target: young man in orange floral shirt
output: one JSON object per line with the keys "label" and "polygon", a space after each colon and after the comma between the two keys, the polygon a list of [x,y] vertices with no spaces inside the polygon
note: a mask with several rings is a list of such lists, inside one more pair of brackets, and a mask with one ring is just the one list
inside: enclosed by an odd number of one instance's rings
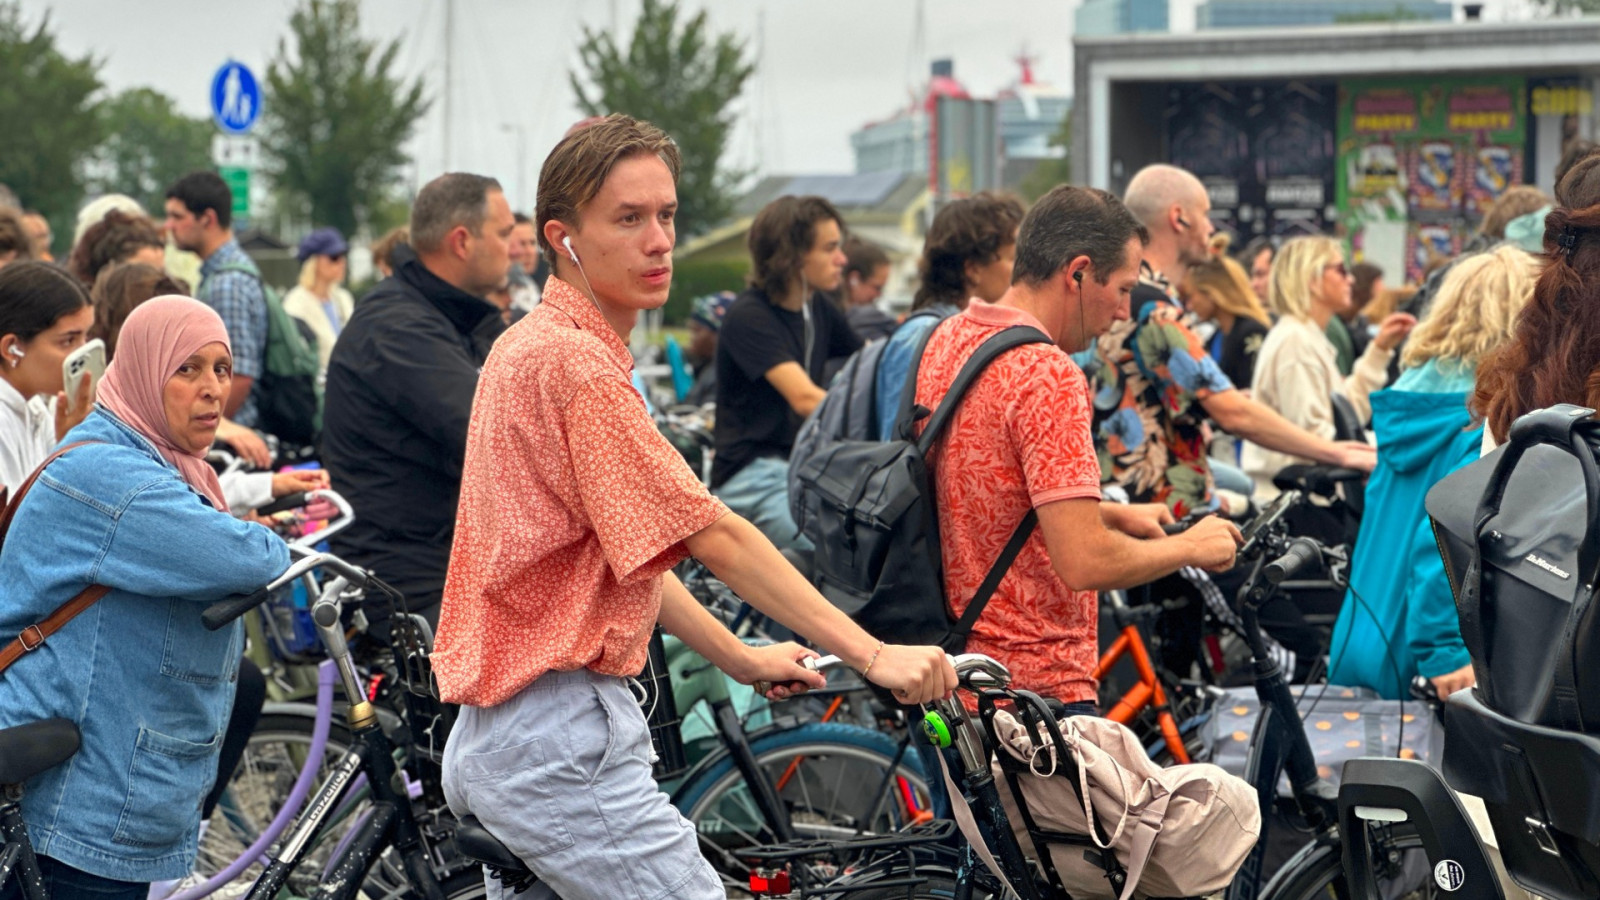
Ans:
{"label": "young man in orange floral shirt", "polygon": [[819,644],[910,704],[949,694],[956,682],[954,671],[937,648],[887,645],[870,637],[821,597],[760,532],[709,494],[655,426],[632,384],[627,340],[639,312],[665,304],[670,284],[679,157],[676,146],[656,127],[616,114],[568,136],[553,150],[540,175],[536,220],[541,247],[556,266],[539,307],[501,336],[483,369],[472,415],[458,521],[433,662],[444,700],[463,705],[444,752],[444,792],[456,815],[473,814],[541,878],[533,896],[723,898],[723,886],[698,849],[697,835],[652,780],[647,724],[627,681],[645,666],[648,638],[656,622],[741,682],[772,681],[774,700],[824,683],[800,662],[812,652],[794,644],[747,647],[700,606],[669,569],[691,553],[758,609]]}

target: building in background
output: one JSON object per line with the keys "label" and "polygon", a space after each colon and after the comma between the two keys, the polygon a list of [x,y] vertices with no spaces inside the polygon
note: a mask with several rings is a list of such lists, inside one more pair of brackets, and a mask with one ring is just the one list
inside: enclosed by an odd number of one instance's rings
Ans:
{"label": "building in background", "polygon": [[1018,83],[1000,92],[997,98],[1000,130],[1003,155],[1001,183],[1004,188],[1015,188],[1042,160],[1065,158],[1066,147],[1051,144],[1071,112],[1072,98],[1068,92],[1047,83],[1035,81],[1032,69],[1032,59],[1024,55],[1017,60],[1022,69]]}
{"label": "building in background", "polygon": [[1309,232],[1334,233],[1346,239],[1355,258],[1376,262],[1394,282],[1416,282],[1437,260],[1458,254],[1492,202],[1512,184],[1533,184],[1550,193],[1555,163],[1574,139],[1596,137],[1600,89],[1600,21],[1578,20],[1512,23],[1409,23],[1203,32],[1142,38],[1074,38],[1076,75],[1071,152],[1077,181],[1120,193],[1134,173],[1149,163],[1170,162],[1191,170],[1207,185],[1215,221],[1245,239],[1262,234],[1281,238]]}
{"label": "building in background", "polygon": [[1168,0],[1084,0],[1074,14],[1074,34],[1089,36],[1101,36],[1137,32],[1166,32],[1169,28]]}
{"label": "building in background", "polygon": [[[1453,4],[1434,0],[1209,0],[1196,8],[1196,30],[1284,26],[1304,26],[1346,24],[1378,20],[1450,22],[1453,15]],[[1087,0],[1086,7],[1097,0]]]}
{"label": "building in background", "polygon": [[[1021,56],[1019,80],[990,100],[974,98],[954,75],[951,60],[934,61],[928,86],[913,102],[886,119],[866,125],[850,136],[858,174],[886,172],[927,174],[935,159],[945,159],[945,186],[941,188],[936,177],[929,180],[935,192],[960,195],[990,187],[1014,188],[1041,160],[1065,156],[1065,148],[1050,144],[1072,109],[1068,92],[1034,79],[1031,57]],[[949,121],[942,138],[938,127],[940,111]],[[993,170],[987,179],[975,169]]]}

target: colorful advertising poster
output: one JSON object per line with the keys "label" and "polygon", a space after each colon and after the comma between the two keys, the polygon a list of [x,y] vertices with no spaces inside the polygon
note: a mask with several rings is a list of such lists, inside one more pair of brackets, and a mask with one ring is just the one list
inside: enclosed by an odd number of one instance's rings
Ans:
{"label": "colorful advertising poster", "polygon": [[[1429,264],[1430,254],[1458,252],[1462,236],[1475,229],[1485,210],[1510,186],[1522,182],[1527,113],[1524,79],[1507,75],[1451,79],[1350,80],[1340,85],[1336,204],[1357,253],[1387,269],[1403,269],[1406,282],[1418,283]],[[1379,246],[1363,238],[1369,224],[1380,222],[1405,223],[1405,247]],[[1380,228],[1380,234],[1397,235],[1393,229]]]}

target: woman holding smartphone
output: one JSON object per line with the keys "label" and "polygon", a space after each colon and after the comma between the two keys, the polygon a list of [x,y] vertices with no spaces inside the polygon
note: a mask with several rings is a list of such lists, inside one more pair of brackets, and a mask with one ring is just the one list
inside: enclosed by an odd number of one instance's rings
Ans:
{"label": "woman holding smartphone", "polygon": [[12,495],[29,474],[44,460],[66,432],[83,420],[93,406],[89,379],[84,380],[78,394],[70,403],[64,392],[63,363],[68,355],[83,345],[95,316],[86,290],[62,268],[47,262],[25,261],[0,269],[0,483]]}

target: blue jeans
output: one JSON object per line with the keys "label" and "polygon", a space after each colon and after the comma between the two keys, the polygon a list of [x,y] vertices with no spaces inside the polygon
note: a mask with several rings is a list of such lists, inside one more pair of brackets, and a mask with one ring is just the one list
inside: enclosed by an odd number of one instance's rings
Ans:
{"label": "blue jeans", "polygon": [[[70,866],[46,856],[38,856],[37,861],[42,877],[42,888],[50,900],[145,900],[149,891],[149,883],[127,882],[100,877]],[[23,896],[17,870],[13,869],[0,891],[0,900],[20,900]]]}
{"label": "blue jeans", "polygon": [[1253,493],[1255,488],[1253,480],[1239,468],[1228,463],[1219,461],[1214,458],[1209,461],[1214,484],[1217,488],[1227,490],[1242,495],[1248,499]]}
{"label": "blue jeans", "polygon": [[751,522],[779,548],[790,548],[808,552],[814,549],[810,540],[801,534],[790,513],[787,490],[788,461],[777,457],[763,457],[751,461],[714,492],[731,510]]}

